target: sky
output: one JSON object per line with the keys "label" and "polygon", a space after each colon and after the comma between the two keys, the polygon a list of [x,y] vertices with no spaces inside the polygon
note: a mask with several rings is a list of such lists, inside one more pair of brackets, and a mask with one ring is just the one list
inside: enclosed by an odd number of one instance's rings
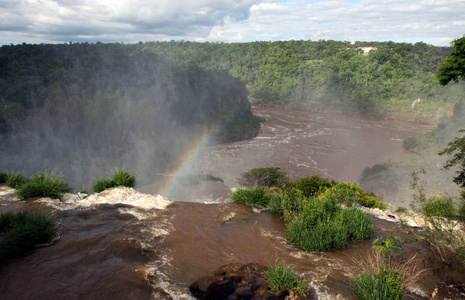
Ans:
{"label": "sky", "polygon": [[0,45],[27,43],[110,42],[129,43],[178,40],[206,42],[238,42],[292,40],[386,41],[403,42],[411,43],[422,42],[438,46],[448,46],[452,40],[463,37],[465,33],[465,0],[252,0],[0,0]]}

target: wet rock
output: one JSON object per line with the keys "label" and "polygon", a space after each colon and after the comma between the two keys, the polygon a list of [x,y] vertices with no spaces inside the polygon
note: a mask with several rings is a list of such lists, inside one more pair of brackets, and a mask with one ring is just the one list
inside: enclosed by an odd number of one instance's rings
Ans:
{"label": "wet rock", "polygon": [[192,295],[200,299],[212,300],[227,299],[258,299],[269,300],[314,299],[311,295],[305,296],[298,295],[292,291],[287,290],[275,291],[270,290],[265,279],[265,273],[268,269],[261,265],[253,263],[248,264],[232,263],[221,267],[213,273],[198,280],[191,284],[189,289]]}
{"label": "wet rock", "polygon": [[437,285],[431,296],[430,300],[448,299],[452,300],[465,299],[465,286],[463,283],[459,282],[452,282],[446,283],[444,282]]}

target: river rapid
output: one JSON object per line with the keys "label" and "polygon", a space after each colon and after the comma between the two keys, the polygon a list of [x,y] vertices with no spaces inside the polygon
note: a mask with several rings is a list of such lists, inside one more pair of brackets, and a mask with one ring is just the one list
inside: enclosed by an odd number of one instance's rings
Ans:
{"label": "river rapid", "polygon": [[[193,281],[212,272],[226,263],[259,263],[266,266],[279,262],[290,264],[306,281],[319,299],[357,299],[350,288],[350,279],[360,271],[359,262],[368,256],[372,247],[372,240],[353,243],[348,248],[322,253],[307,253],[287,242],[283,220],[271,212],[229,202],[230,187],[236,186],[236,178],[243,172],[255,167],[279,166],[295,179],[315,174],[340,181],[357,181],[364,168],[380,162],[408,160],[411,155],[401,149],[404,138],[424,132],[430,126],[387,120],[370,120],[255,107],[253,112],[266,118],[261,134],[256,139],[206,147],[198,152],[187,169],[211,174],[223,178],[225,183],[212,182],[189,186],[174,185],[166,199],[156,194],[161,181],[170,179],[170,174],[157,175],[153,185],[132,189],[120,188],[92,195],[84,199],[77,195],[67,195],[65,203],[44,199],[22,202],[18,201],[14,191],[4,186],[0,187],[0,208],[4,210],[23,209],[44,209],[50,211],[60,224],[60,232],[54,241],[0,267],[0,290],[2,299],[192,299],[187,289]],[[421,267],[429,269],[427,275],[409,289],[417,294],[411,299],[426,299],[440,281],[465,281],[465,272],[460,265],[444,264],[428,246],[420,243],[408,243],[404,245],[406,258],[417,254],[415,259]],[[377,237],[395,234],[407,239],[398,223],[373,218]]]}

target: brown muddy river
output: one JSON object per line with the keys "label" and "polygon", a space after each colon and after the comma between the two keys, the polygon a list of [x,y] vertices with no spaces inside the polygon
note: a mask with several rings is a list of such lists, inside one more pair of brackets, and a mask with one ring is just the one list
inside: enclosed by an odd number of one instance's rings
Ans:
{"label": "brown muddy river", "polygon": [[[218,183],[202,184],[200,190],[190,187],[182,189],[175,185],[169,197],[175,201],[165,209],[166,201],[129,190],[114,190],[98,196],[94,195],[83,200],[58,203],[18,202],[11,190],[0,186],[0,206],[2,210],[25,207],[51,210],[60,223],[60,235],[51,245],[39,248],[25,256],[14,260],[0,267],[0,283],[1,299],[192,299],[187,288],[194,280],[211,273],[220,266],[232,262],[270,264],[281,261],[294,266],[320,299],[357,299],[349,287],[351,277],[359,272],[358,261],[369,254],[373,240],[353,243],[348,248],[324,253],[307,253],[286,242],[284,222],[268,211],[259,210],[243,205],[229,202],[228,187],[235,187],[237,176],[251,168],[277,166],[288,172],[294,179],[315,174],[340,181],[357,181],[365,167],[381,162],[405,160],[411,156],[402,150],[402,140],[425,131],[430,126],[393,121],[377,121],[255,107],[254,112],[266,118],[261,134],[253,140],[213,146],[202,149],[188,167],[196,172],[205,172],[223,178],[227,186]],[[404,244],[406,258],[416,254],[418,263],[429,268],[429,273],[410,290],[418,294],[410,299],[425,299],[439,281],[458,280],[465,281],[464,270],[459,266],[442,264],[430,248],[418,243]],[[397,223],[375,219],[376,236],[399,235],[408,240]],[[155,195],[158,185],[156,181],[152,186],[142,187],[138,189]],[[156,180],[170,177],[159,175]]]}

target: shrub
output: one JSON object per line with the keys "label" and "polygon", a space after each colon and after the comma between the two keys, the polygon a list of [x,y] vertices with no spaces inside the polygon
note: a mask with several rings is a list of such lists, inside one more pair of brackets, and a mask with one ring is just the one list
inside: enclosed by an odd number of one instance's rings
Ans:
{"label": "shrub", "polygon": [[425,217],[429,218],[433,217],[454,218],[457,214],[452,197],[445,195],[434,195],[436,196],[431,196],[427,198],[424,202],[420,204],[420,208],[421,212]]}
{"label": "shrub", "polygon": [[9,173],[6,171],[1,171],[0,174],[0,183],[5,183],[7,182]]}
{"label": "shrub", "polygon": [[235,202],[243,203],[251,205],[266,207],[270,199],[270,195],[266,194],[261,187],[257,187],[253,189],[238,189],[234,192],[232,194],[232,200]]}
{"label": "shrub", "polygon": [[306,294],[308,290],[306,285],[304,281],[298,278],[295,274],[291,266],[287,266],[282,263],[269,267],[267,273],[266,271],[265,277],[271,289],[276,291],[283,290],[294,290],[300,294]]}
{"label": "shrub", "polygon": [[345,182],[336,185],[328,189],[322,194],[328,197],[335,198],[338,202],[347,206],[352,206],[354,202],[362,206],[370,208],[378,208],[383,209],[387,208],[387,204],[377,200],[376,196],[368,194],[360,187],[356,183]]}
{"label": "shrub", "polygon": [[384,269],[378,273],[368,272],[363,272],[358,276],[354,278],[351,286],[357,296],[362,300],[386,299],[395,300],[404,298],[404,292],[403,287],[404,275],[395,270]]}
{"label": "shrub", "polygon": [[34,248],[37,244],[46,243],[56,234],[57,227],[51,216],[43,212],[21,211],[17,212],[6,212],[0,213],[0,261],[19,255]]}
{"label": "shrub", "polygon": [[334,180],[330,181],[328,179],[317,177],[319,176],[314,175],[313,176],[302,178],[295,183],[294,186],[297,189],[301,190],[306,197],[309,197],[317,195],[323,192],[327,189],[337,184]]}
{"label": "shrub", "polygon": [[23,185],[28,182],[28,180],[25,176],[20,173],[9,173],[7,176],[7,182],[6,180],[7,186],[8,186],[15,189],[18,189]]}
{"label": "shrub", "polygon": [[62,179],[60,174],[54,174],[47,171],[42,172],[44,173],[39,173],[31,177],[29,181],[20,187],[17,192],[18,198],[21,200],[34,197],[47,197],[59,199],[62,199],[63,194],[71,191],[71,188],[68,184],[66,180]]}
{"label": "shrub", "polygon": [[242,174],[240,178],[238,178],[238,183],[243,186],[250,187],[254,187],[259,186],[265,189],[271,187],[284,187],[289,183],[289,179],[286,173],[281,171],[279,167],[270,167],[268,168],[255,168],[248,171]]}
{"label": "shrub", "polygon": [[357,185],[353,183],[348,182],[344,182],[336,185],[333,187],[325,191],[323,195],[326,197],[330,197],[335,199],[339,203],[344,204],[347,206],[351,206],[355,202],[360,202],[362,197],[363,199],[366,195],[365,191]]}

